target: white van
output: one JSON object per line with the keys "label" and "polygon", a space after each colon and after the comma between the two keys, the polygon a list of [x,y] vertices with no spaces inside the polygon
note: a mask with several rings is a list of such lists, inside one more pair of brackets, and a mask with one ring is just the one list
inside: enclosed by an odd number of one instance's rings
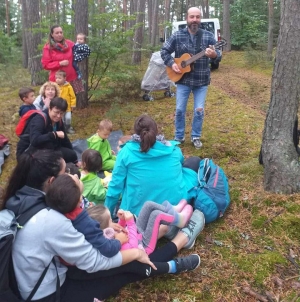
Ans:
{"label": "white van", "polygon": [[[200,27],[205,30],[209,31],[213,33],[216,41],[221,41],[220,23],[218,18],[209,18],[207,19],[201,19],[201,23]],[[163,42],[169,38],[172,34],[179,30],[186,28],[188,22],[184,21],[178,21],[172,23],[172,26],[166,27],[164,33],[164,37],[159,40]],[[211,62],[211,69],[218,69],[219,65],[219,63],[220,62],[216,63]]]}

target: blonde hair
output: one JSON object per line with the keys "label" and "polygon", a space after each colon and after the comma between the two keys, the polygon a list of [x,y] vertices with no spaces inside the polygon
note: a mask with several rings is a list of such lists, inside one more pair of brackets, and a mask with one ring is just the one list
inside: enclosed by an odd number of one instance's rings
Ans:
{"label": "blonde hair", "polygon": [[102,230],[108,227],[109,227],[110,219],[111,218],[110,215],[107,215],[108,211],[108,208],[101,204],[100,204],[88,208],[87,211],[90,217],[99,222],[100,226],[100,227]]}
{"label": "blonde hair", "polygon": [[111,133],[112,129],[112,122],[110,120],[106,119],[105,119],[101,121],[100,122],[98,127],[98,131],[99,129],[100,131],[105,129],[106,130],[110,131]]}
{"label": "blonde hair", "polygon": [[48,81],[44,83],[41,87],[39,91],[39,94],[43,96],[44,97],[45,97],[45,93],[46,87],[54,87],[56,92],[54,97],[59,97],[60,93],[60,89],[58,84],[55,82]]}

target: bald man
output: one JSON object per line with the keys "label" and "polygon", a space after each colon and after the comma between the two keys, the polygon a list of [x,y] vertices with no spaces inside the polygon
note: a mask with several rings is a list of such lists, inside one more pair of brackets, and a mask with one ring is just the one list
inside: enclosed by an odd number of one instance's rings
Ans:
{"label": "bald man", "polygon": [[179,67],[175,62],[171,54],[175,51],[175,58],[179,58],[185,53],[193,55],[205,50],[205,55],[194,62],[192,70],[188,73],[184,73],[182,77],[176,82],[177,86],[176,99],[175,128],[175,140],[181,143],[185,142],[185,118],[188,99],[191,92],[194,94],[194,108],[191,135],[191,141],[196,149],[200,149],[202,145],[200,140],[202,132],[202,127],[204,116],[204,108],[208,86],[210,83],[210,76],[209,57],[215,63],[221,60],[221,52],[213,47],[216,43],[213,33],[200,29],[201,17],[201,12],[197,7],[191,7],[187,12],[187,27],[174,33],[165,43],[161,50],[161,56],[165,64],[170,67],[177,74],[183,73]]}

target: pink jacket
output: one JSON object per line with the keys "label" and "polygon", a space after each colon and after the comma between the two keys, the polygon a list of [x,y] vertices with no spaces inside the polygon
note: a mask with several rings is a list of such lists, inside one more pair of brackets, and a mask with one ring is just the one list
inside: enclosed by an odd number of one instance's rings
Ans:
{"label": "pink jacket", "polygon": [[[55,82],[55,75],[56,71],[61,70],[65,71],[67,76],[66,75],[66,79],[69,83],[70,82],[76,79],[77,79],[77,74],[72,64],[73,60],[73,54],[72,49],[74,44],[75,43],[70,40],[65,40],[65,41],[68,46],[66,50],[62,52],[58,50],[53,48],[50,51],[49,45],[48,43],[44,45],[43,50],[42,58],[41,63],[42,61],[43,68],[50,71],[49,77],[49,81],[51,81]],[[61,66],[60,67],[59,62],[63,60],[69,60],[69,65],[67,66]]]}

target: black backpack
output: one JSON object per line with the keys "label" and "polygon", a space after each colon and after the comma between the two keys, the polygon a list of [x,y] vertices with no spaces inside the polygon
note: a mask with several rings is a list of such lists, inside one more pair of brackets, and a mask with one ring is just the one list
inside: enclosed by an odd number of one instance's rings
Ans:
{"label": "black backpack", "polygon": [[[12,247],[14,239],[16,235],[17,231],[19,225],[23,225],[33,216],[42,209],[47,207],[44,205],[40,205],[37,207],[33,207],[23,214],[16,218],[13,212],[7,209],[0,211],[0,302],[18,302],[23,301],[19,292],[17,283],[13,267],[12,258]],[[44,270],[35,286],[26,301],[27,302],[31,300],[38,289],[44,278],[51,263],[52,262],[56,266],[54,258]],[[56,301],[59,302],[60,290],[60,285],[58,273],[56,268],[57,277],[56,292]]]}

